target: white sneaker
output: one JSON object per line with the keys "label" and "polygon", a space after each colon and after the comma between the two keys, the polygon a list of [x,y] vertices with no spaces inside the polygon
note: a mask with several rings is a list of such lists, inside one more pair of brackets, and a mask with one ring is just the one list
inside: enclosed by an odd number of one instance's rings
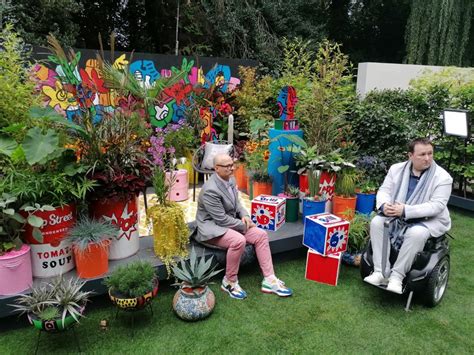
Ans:
{"label": "white sneaker", "polygon": [[364,278],[364,281],[375,286],[386,285],[388,281],[383,275],[381,272],[373,272],[372,274]]}
{"label": "white sneaker", "polygon": [[394,277],[390,277],[389,282],[387,286],[386,290],[392,292],[399,294],[402,294],[403,292],[402,285],[402,281],[398,279],[400,278]]}

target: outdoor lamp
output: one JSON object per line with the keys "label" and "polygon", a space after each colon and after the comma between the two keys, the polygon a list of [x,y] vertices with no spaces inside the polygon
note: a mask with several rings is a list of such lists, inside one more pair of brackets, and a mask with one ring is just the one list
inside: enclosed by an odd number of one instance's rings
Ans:
{"label": "outdoor lamp", "polygon": [[457,137],[469,138],[469,130],[468,111],[464,110],[450,109],[446,109],[443,112],[444,132],[446,135],[459,136]]}

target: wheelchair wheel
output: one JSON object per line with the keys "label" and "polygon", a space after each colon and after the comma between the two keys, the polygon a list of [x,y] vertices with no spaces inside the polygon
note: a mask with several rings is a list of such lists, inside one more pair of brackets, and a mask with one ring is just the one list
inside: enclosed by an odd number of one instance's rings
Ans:
{"label": "wheelchair wheel", "polygon": [[439,304],[443,297],[445,293],[447,287],[449,275],[450,267],[450,262],[449,257],[443,257],[434,268],[428,280],[426,289],[424,292],[424,302],[426,306],[430,307],[434,307]]}

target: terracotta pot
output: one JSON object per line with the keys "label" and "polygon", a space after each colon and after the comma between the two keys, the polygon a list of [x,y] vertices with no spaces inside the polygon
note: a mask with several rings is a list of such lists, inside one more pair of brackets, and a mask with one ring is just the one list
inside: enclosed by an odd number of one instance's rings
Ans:
{"label": "terracotta pot", "polygon": [[332,208],[333,214],[339,217],[347,220],[351,220],[354,216],[355,212],[356,201],[356,197],[345,197],[337,195],[334,195],[333,200],[333,204]]}
{"label": "terracotta pot", "polygon": [[74,246],[73,249],[78,277],[83,278],[94,278],[106,274],[108,271],[108,261],[110,240],[106,240],[101,243],[91,243],[85,250],[81,250]]}
{"label": "terracotta pot", "polygon": [[239,163],[236,167],[234,174],[236,181],[237,186],[239,190],[247,190],[247,186],[248,178],[245,166],[243,163]]}
{"label": "terracotta pot", "polygon": [[260,182],[254,181],[253,184],[253,196],[256,197],[263,194],[268,195],[272,195],[272,183],[270,182]]}

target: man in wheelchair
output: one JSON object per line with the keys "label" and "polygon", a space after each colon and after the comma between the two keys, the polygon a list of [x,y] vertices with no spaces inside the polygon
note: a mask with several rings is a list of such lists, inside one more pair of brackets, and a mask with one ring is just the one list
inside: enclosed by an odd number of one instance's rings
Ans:
{"label": "man in wheelchair", "polygon": [[[372,219],[370,227],[370,237],[373,254],[373,273],[364,278],[365,282],[376,286],[387,285],[386,290],[402,295],[403,290],[402,286],[404,278],[411,268],[417,254],[423,251],[425,244],[429,237],[440,237],[450,229],[451,221],[447,205],[451,192],[453,178],[433,160],[433,146],[430,140],[426,138],[418,138],[409,143],[408,150],[408,161],[392,165],[377,194],[376,205],[378,215]],[[389,259],[390,251],[393,247],[398,250],[398,255],[391,268]],[[388,237],[384,237],[384,228],[388,228]]]}

